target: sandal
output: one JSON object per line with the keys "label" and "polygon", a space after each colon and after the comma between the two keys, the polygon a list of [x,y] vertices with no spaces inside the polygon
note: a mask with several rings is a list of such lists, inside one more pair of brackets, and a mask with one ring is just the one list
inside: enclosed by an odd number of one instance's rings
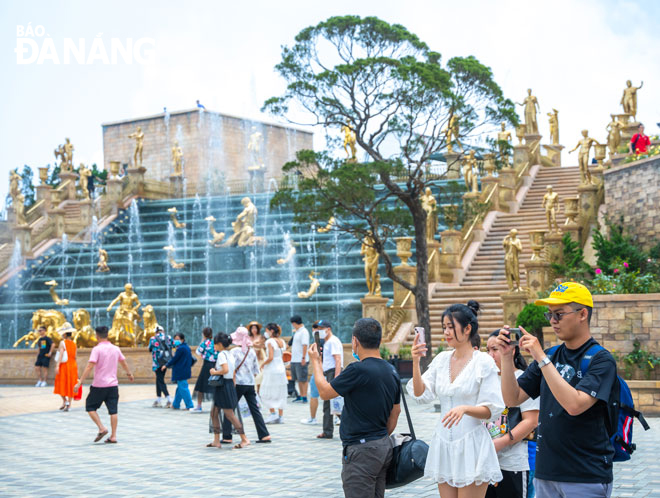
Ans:
{"label": "sandal", "polygon": [[104,436],[108,434],[108,431],[106,430],[102,432],[99,432],[94,440],[94,442],[97,442],[101,440]]}
{"label": "sandal", "polygon": [[264,444],[268,443],[272,443],[272,440],[270,439],[259,439],[255,442],[258,443],[264,443]]}
{"label": "sandal", "polygon": [[68,412],[70,407],[70,404],[68,403],[67,402],[63,410],[64,412]]}
{"label": "sandal", "polygon": [[239,443],[235,445],[234,444],[233,449],[241,449],[246,447],[250,445],[250,443],[248,443],[243,446],[243,443]]}
{"label": "sandal", "polygon": [[116,440],[114,441],[109,438],[105,440],[104,443],[113,444],[117,444],[117,441]]}
{"label": "sandal", "polygon": [[206,446],[206,447],[211,448],[211,447],[215,447],[219,449],[222,447],[220,446],[216,446],[212,443],[208,443]]}
{"label": "sandal", "polygon": [[324,433],[322,433],[316,436],[319,439],[333,439],[333,437],[332,435],[328,435]]}
{"label": "sandal", "polygon": [[58,409],[60,410],[64,410],[64,409],[66,405],[64,404]]}

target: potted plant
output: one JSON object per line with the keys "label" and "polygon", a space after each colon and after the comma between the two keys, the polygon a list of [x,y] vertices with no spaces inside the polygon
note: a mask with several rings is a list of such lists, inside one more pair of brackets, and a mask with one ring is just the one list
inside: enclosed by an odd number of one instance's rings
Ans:
{"label": "potted plant", "polygon": [[397,367],[398,373],[401,378],[412,378],[412,359],[411,346],[401,346],[399,349]]}

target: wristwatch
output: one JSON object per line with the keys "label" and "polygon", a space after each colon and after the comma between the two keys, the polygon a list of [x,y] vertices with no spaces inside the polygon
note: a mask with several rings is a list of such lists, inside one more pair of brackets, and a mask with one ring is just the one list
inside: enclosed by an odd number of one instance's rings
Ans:
{"label": "wristwatch", "polygon": [[551,364],[551,361],[548,356],[545,356],[542,360],[538,362],[539,368],[542,368],[549,364]]}

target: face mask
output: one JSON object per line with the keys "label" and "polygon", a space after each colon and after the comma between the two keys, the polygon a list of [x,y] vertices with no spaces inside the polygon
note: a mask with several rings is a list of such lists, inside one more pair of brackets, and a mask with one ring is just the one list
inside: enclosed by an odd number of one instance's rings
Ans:
{"label": "face mask", "polygon": [[327,335],[326,331],[322,329],[320,330],[319,331],[319,338],[321,339],[325,339]]}
{"label": "face mask", "polygon": [[174,345],[177,347],[181,345],[181,341],[177,339],[178,340],[174,340]]}
{"label": "face mask", "polygon": [[264,336],[267,340],[268,339],[270,338],[270,334],[267,330],[264,334]]}

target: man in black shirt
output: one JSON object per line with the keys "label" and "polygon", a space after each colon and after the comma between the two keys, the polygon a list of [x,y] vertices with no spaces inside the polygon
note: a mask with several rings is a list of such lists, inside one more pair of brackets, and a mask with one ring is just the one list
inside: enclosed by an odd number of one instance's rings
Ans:
{"label": "man in black shirt", "polygon": [[342,479],[344,493],[347,498],[367,498],[384,496],[386,473],[392,458],[392,444],[389,436],[396,426],[400,410],[401,383],[393,366],[380,358],[379,350],[382,333],[381,325],[375,319],[363,318],[356,322],[353,329],[352,344],[353,354],[359,361],[349,364],[343,372],[329,383],[323,375],[320,357],[315,344],[311,345],[309,351],[316,385],[322,399],[327,400],[340,396],[344,397],[344,408],[341,416],[340,435],[343,444]]}
{"label": "man in black shirt", "polygon": [[616,363],[609,351],[603,350],[591,357],[586,373],[581,371],[580,364],[587,351],[597,342],[591,337],[589,325],[593,306],[592,295],[582,284],[567,282],[559,285],[546,300],[537,300],[535,304],[549,306],[550,312],[546,314],[557,336],[563,343],[549,358],[536,338],[525,331],[519,343],[520,348],[530,353],[534,360],[523,374],[515,380],[512,349],[507,327],[501,330],[498,339],[502,356],[501,378],[503,399],[507,406],[517,406],[530,397],[540,397],[540,407],[535,478],[534,483],[538,498],[575,497],[609,498],[612,490],[612,460],[614,453],[608,434],[608,399],[616,378]]}
{"label": "man in black shirt", "polygon": [[47,331],[45,327],[41,326],[38,330],[39,338],[37,342],[38,355],[35,364],[35,370],[38,376],[38,380],[34,387],[47,387],[47,378],[50,361],[55,345],[50,337],[46,335]]}

